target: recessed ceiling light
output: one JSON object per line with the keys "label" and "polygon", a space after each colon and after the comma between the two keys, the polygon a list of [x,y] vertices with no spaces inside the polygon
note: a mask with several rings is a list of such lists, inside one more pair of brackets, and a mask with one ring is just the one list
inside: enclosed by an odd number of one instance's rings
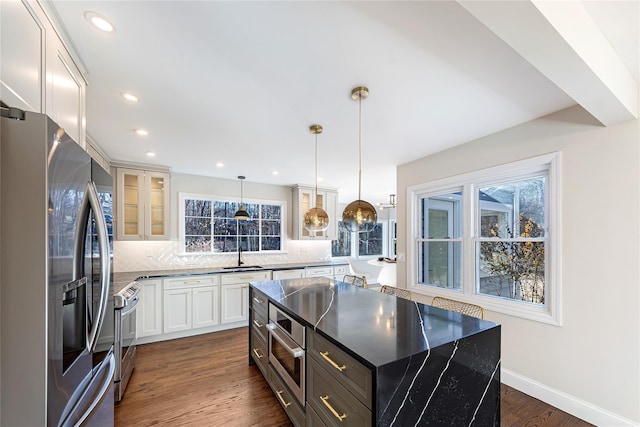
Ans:
{"label": "recessed ceiling light", "polygon": [[114,27],[105,17],[101,15],[91,11],[87,11],[84,15],[86,20],[90,22],[94,26],[99,29],[105,32],[114,32]]}
{"label": "recessed ceiling light", "polygon": [[122,93],[121,95],[127,100],[133,102],[138,102],[139,100],[140,99],[136,96],[130,93]]}
{"label": "recessed ceiling light", "polygon": [[319,182],[323,181],[323,178],[321,177],[317,177],[317,181]]}
{"label": "recessed ceiling light", "polygon": [[155,157],[156,155],[157,154],[151,151],[147,151],[146,154],[149,157]]}
{"label": "recessed ceiling light", "polygon": [[272,170],[272,175],[276,176],[277,174],[278,176],[278,171],[274,170],[273,172]]}
{"label": "recessed ceiling light", "polygon": [[148,131],[143,129],[134,129],[134,131],[137,135],[142,136],[146,136],[148,135]]}
{"label": "recessed ceiling light", "polygon": [[221,162],[217,162],[216,165],[216,167],[220,168],[224,167],[224,164]]}

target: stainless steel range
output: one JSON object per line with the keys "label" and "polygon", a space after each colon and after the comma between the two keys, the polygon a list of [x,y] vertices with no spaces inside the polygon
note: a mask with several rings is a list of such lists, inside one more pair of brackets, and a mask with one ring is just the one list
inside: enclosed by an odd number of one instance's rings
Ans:
{"label": "stainless steel range", "polygon": [[117,403],[121,401],[135,365],[137,336],[136,335],[136,310],[139,300],[140,285],[136,282],[131,282],[115,295],[114,299],[115,317],[115,334],[114,353],[116,364],[114,377],[115,389],[115,402]]}

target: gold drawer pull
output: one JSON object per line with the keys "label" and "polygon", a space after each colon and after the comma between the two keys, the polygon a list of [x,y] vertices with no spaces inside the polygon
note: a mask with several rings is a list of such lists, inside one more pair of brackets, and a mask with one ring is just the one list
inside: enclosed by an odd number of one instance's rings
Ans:
{"label": "gold drawer pull", "polygon": [[263,304],[264,302],[263,300],[257,297],[253,297],[254,301],[259,304]]}
{"label": "gold drawer pull", "polygon": [[255,276],[240,276],[239,278],[244,280],[248,280],[253,278]]}
{"label": "gold drawer pull", "polygon": [[340,372],[344,371],[347,367],[346,365],[339,366],[338,364],[329,357],[329,352],[327,351],[325,352],[320,352],[320,355],[335,368],[339,370]]}
{"label": "gold drawer pull", "polygon": [[320,398],[322,402],[332,413],[332,414],[342,422],[347,416],[346,412],[341,415],[336,411],[328,401],[329,397],[328,395],[326,396],[320,396]]}
{"label": "gold drawer pull", "polygon": [[260,328],[264,327],[264,324],[262,324],[257,320],[254,319],[253,322],[258,328]]}
{"label": "gold drawer pull", "polygon": [[257,358],[260,359],[263,357],[264,357],[264,355],[260,355],[257,348],[254,348],[253,351]]}
{"label": "gold drawer pull", "polygon": [[281,391],[277,391],[276,394],[280,401],[284,406],[286,408],[291,405],[291,402],[288,402],[288,403],[283,399],[282,394],[285,391],[283,390],[279,390]]}
{"label": "gold drawer pull", "polygon": [[194,280],[190,281],[183,281],[183,284],[196,284],[200,283],[200,280]]}

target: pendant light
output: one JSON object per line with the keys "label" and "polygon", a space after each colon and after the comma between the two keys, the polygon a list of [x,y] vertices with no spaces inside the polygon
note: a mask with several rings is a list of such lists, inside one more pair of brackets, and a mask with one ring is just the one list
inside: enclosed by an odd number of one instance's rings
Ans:
{"label": "pendant light", "polygon": [[322,125],[313,125],[309,128],[311,133],[315,135],[315,196],[316,200],[315,207],[309,209],[303,216],[303,227],[313,235],[318,232],[321,232],[327,230],[329,223],[329,218],[327,213],[321,208],[317,207],[317,200],[318,188],[317,184],[318,180],[318,163],[317,159],[318,145],[318,134],[322,133],[323,129]]}
{"label": "pendant light", "polygon": [[239,181],[240,179],[241,187],[241,200],[239,208],[237,212],[235,213],[234,218],[236,219],[245,220],[249,218],[249,216],[243,205],[243,185],[242,183],[245,178],[245,176],[238,176]]}
{"label": "pendant light", "polygon": [[367,98],[369,92],[367,87],[362,86],[352,89],[352,99],[359,101],[359,158],[358,199],[350,203],[344,210],[342,216],[343,225],[348,231],[355,232],[368,232],[373,230],[377,222],[377,213],[373,205],[361,199],[362,153],[362,129],[361,110],[362,100]]}

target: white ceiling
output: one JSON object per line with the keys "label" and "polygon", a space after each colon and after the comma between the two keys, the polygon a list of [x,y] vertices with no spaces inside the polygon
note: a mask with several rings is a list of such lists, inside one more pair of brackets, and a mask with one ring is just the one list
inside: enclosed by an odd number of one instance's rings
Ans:
{"label": "white ceiling", "polygon": [[[353,86],[368,85],[371,94],[362,104],[362,197],[373,203],[384,202],[396,191],[395,166],[580,103],[605,125],[637,116],[637,96],[640,7],[638,1],[563,1],[561,10],[543,2],[421,1],[402,2],[286,1],[231,2],[197,1],[53,1],[54,6],[87,75],[87,131],[112,160],[166,165],[176,172],[228,178],[244,175],[250,181],[285,185],[314,182],[314,138],[307,128],[316,122],[326,129],[319,137],[319,185],[339,188],[342,203],[356,199],[358,176],[358,103],[350,98]],[[117,29],[109,35],[91,27],[82,14],[91,10],[108,18]],[[123,100],[119,94],[130,90],[141,99],[136,105]],[[139,127],[149,130],[149,136],[142,138],[132,132]],[[153,160],[144,154],[151,150],[158,154]]]}

